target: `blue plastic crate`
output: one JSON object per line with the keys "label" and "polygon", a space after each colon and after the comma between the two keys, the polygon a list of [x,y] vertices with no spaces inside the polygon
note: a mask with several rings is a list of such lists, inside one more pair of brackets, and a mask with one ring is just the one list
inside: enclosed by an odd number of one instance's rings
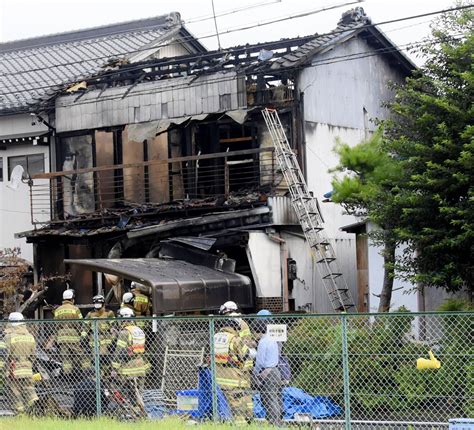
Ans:
{"label": "blue plastic crate", "polygon": [[455,419],[450,419],[449,422],[449,430],[474,430],[474,419],[468,418],[457,418]]}

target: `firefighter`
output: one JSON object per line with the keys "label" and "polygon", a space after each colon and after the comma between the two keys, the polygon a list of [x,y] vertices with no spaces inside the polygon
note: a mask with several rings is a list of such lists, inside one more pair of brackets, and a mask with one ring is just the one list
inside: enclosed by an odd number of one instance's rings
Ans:
{"label": "firefighter", "polygon": [[[257,343],[254,338],[252,334],[249,326],[246,321],[241,318],[234,319],[238,322],[239,326],[238,334],[242,338],[246,345],[250,348],[250,353],[254,359],[256,355],[256,349]],[[234,317],[238,317],[242,315],[241,314],[236,303],[232,301],[227,301],[220,307],[219,314],[222,315],[226,315]]]}
{"label": "firefighter", "polygon": [[[97,323],[99,347],[99,352],[101,368],[101,374],[103,375],[108,369],[108,358],[113,341],[111,330],[112,328],[112,321],[108,320]],[[114,312],[105,308],[105,299],[103,295],[97,295],[93,297],[94,309],[87,314],[85,318],[88,319],[110,319],[115,317]],[[94,350],[94,339],[93,326],[89,325],[89,344],[92,352]]]}
{"label": "firefighter", "polygon": [[[80,344],[87,340],[87,331],[85,326],[80,327],[75,323],[60,323],[57,327],[56,341],[62,361],[64,374],[68,375],[72,372],[78,372],[79,369],[84,369],[90,366],[91,359],[83,352]],[[62,305],[55,309],[53,313],[54,319],[60,321],[74,319],[82,319],[82,315],[78,307],[74,305],[74,301],[75,293],[73,289],[66,289],[63,293],[63,300]]]}
{"label": "firefighter", "polygon": [[146,338],[144,331],[131,320],[135,315],[133,310],[127,307],[121,307],[118,312],[118,318],[127,318],[120,325],[120,331],[116,342],[114,354],[112,360],[112,369],[111,377],[115,379],[122,390],[136,410],[134,412],[145,413],[141,391],[144,381],[145,376],[150,366],[144,358]]}
{"label": "firefighter", "polygon": [[30,333],[24,322],[24,316],[19,312],[11,312],[8,319],[10,324],[6,327],[4,339],[0,344],[0,366],[4,367],[6,364],[6,383],[9,388],[15,411],[19,414],[29,411],[38,399],[33,383],[33,377],[32,362],[35,356],[36,342],[34,338]]}
{"label": "firefighter", "polygon": [[[134,315],[139,317],[142,316],[150,316],[150,305],[149,298],[145,295],[138,291],[137,286],[140,285],[132,281],[131,287],[131,291],[123,294],[121,308],[128,308],[134,311]],[[148,330],[147,321],[136,321],[135,324],[144,330]]]}
{"label": "firefighter", "polygon": [[148,296],[144,294],[139,290],[142,285],[134,281],[131,282],[130,290],[134,297],[133,303],[134,311],[136,317],[147,316],[151,316],[151,304]]}
{"label": "firefighter", "polygon": [[122,302],[119,311],[117,311],[117,317],[121,316],[120,315],[120,309],[125,308],[127,308],[133,311],[135,316],[134,306],[133,301],[134,303],[134,297],[132,293],[131,292],[127,292],[123,294],[122,298]]}
{"label": "firefighter", "polygon": [[222,327],[214,336],[214,346],[216,377],[216,382],[225,394],[236,425],[244,424],[253,418],[253,411],[252,394],[250,390],[251,379],[251,372],[253,365],[253,360],[250,354],[250,350],[241,336],[239,336],[240,325],[237,319],[232,318],[223,322]]}

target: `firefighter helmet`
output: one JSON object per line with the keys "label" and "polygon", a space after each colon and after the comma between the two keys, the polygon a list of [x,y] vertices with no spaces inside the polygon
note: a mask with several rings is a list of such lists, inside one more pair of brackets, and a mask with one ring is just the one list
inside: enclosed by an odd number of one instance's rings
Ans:
{"label": "firefighter helmet", "polygon": [[131,318],[135,316],[135,314],[133,310],[129,308],[123,307],[124,308],[120,308],[118,312],[118,317],[125,318]]}
{"label": "firefighter helmet", "polygon": [[227,301],[220,307],[219,314],[224,315],[238,311],[238,307],[236,303],[232,301]]}

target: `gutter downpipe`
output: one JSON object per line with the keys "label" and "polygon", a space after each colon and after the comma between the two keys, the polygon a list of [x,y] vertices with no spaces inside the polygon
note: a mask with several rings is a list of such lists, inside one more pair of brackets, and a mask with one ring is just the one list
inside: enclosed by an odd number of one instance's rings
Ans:
{"label": "gutter downpipe", "polygon": [[272,234],[268,234],[268,238],[272,241],[280,245],[280,253],[281,275],[281,290],[283,305],[283,312],[289,312],[289,299],[288,276],[288,269],[287,265],[288,257],[288,249],[286,241],[280,237],[276,235]]}

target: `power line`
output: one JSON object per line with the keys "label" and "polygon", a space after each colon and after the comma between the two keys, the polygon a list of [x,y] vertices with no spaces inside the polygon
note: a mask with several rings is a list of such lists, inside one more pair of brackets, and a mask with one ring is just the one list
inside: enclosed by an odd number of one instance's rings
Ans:
{"label": "power line", "polygon": [[[217,35],[214,33],[210,33],[197,36],[191,35],[183,37],[180,42],[168,42],[164,44],[151,47],[150,46],[126,52],[119,52],[113,55],[126,55],[133,53],[147,51],[153,48],[169,46],[174,44],[178,44],[192,40],[212,38]],[[308,16],[329,10],[359,3],[365,0],[353,0],[341,4],[335,5],[321,9],[303,12],[301,17]],[[80,38],[69,40],[65,43],[82,42],[82,46],[96,43],[96,41],[84,40]],[[259,26],[272,24],[274,22],[268,21],[261,24],[257,23],[241,28],[245,30]],[[145,26],[143,27],[138,27],[134,29],[135,32],[142,31],[156,30],[157,27]],[[278,18],[276,21],[278,22],[291,19],[300,18],[299,14],[294,16]],[[225,30],[225,34],[241,31],[239,27]],[[123,35],[123,31],[109,32],[106,36]],[[9,53],[17,51],[19,50],[15,48],[5,50],[1,50],[1,54]],[[29,45],[27,49],[38,48],[44,48],[43,44]],[[18,56],[14,58],[28,58],[36,55],[34,54],[26,54],[20,57]],[[106,56],[96,57],[96,59],[105,58],[109,58],[111,54]]]}
{"label": "power line", "polygon": [[[315,35],[315,38],[340,34],[353,30],[354,31],[360,31],[366,28],[413,19],[447,12],[456,10],[460,10],[474,7],[474,5],[470,5],[468,6],[461,6],[454,8],[435,11],[423,14],[409,16],[392,20],[384,21],[378,23],[361,25],[352,29],[351,28],[341,29],[319,35]],[[54,88],[58,89],[66,85],[64,82],[60,84],[49,85],[33,87],[25,90],[12,91],[8,92],[3,92],[4,95],[21,93],[43,89]],[[104,73],[98,76],[103,77],[112,76],[116,74],[120,74],[126,72],[143,69],[144,65],[138,63],[136,67],[131,67],[126,69],[116,70]],[[146,64],[146,67],[155,67],[163,64],[164,60],[158,61]],[[186,60],[197,59],[205,57],[206,53],[194,56],[186,56]],[[261,46],[270,45],[275,42],[262,43]],[[68,65],[65,63],[59,66]],[[10,73],[10,75],[15,75],[15,73]],[[74,64],[77,62],[73,62],[69,64]]]}
{"label": "power line", "polygon": [[[358,53],[336,57],[329,59],[313,62],[312,66],[322,66],[346,61],[350,61],[365,58],[395,51],[402,51],[401,47],[397,48],[394,47],[390,48],[382,48],[378,50]],[[192,88],[200,85],[200,83],[189,85],[185,83],[169,86],[165,89],[153,91],[146,90],[133,92],[133,95],[154,94],[159,94],[171,89]],[[120,97],[115,96],[111,96],[107,97],[103,97],[99,99],[96,98],[92,100],[83,101],[81,105],[100,102],[101,101],[113,100]],[[215,83],[232,81],[236,78],[216,78],[212,80],[207,80],[206,83]],[[410,47],[420,46],[433,43],[430,41],[414,43],[404,45]],[[304,66],[297,67],[290,67],[280,70],[298,70],[304,68]]]}
{"label": "power line", "polygon": [[215,13],[214,0],[211,0],[213,14],[213,18],[215,26],[217,41],[218,45],[218,49],[220,52],[221,48],[219,33],[217,23],[216,15]]}
{"label": "power line", "polygon": [[[125,52],[112,53],[102,56],[98,56],[88,60],[81,59],[76,61],[72,61],[55,65],[48,67],[64,67],[75,64],[91,62],[97,60],[110,58],[113,55],[130,55],[132,54],[170,46],[175,44],[179,45],[188,40],[194,40],[195,36],[189,36],[178,41],[169,42],[151,47],[141,48]],[[474,7],[474,5],[469,5],[465,6],[460,6],[447,9],[434,11],[421,14],[408,16],[391,20],[382,21],[377,23],[369,23],[358,27],[357,29],[361,29],[389,24],[448,12],[466,9]],[[321,37],[335,35],[348,31],[348,29],[337,29],[332,31],[316,35],[314,37]],[[41,71],[45,68],[28,69],[24,72],[11,72],[3,73],[2,76],[25,74],[37,71]],[[226,30],[226,34],[229,32],[239,31],[259,27],[256,25]],[[206,56],[206,52],[192,56],[186,56],[187,60],[198,59]],[[325,8],[303,13],[306,16],[326,11],[329,9]],[[358,1],[331,6],[330,8],[337,8],[360,2]],[[14,60],[38,56],[34,54],[26,54],[24,56],[16,57]],[[276,21],[280,22],[286,19],[294,19],[302,14],[297,15],[284,18],[280,18]],[[214,33],[198,37],[202,39],[217,36]],[[120,71],[111,71],[109,74],[120,73]],[[260,24],[261,25],[268,25],[274,21]],[[93,44],[97,42],[90,41],[85,44]],[[56,87],[55,85],[40,88]],[[102,75],[100,76],[107,76],[107,72]],[[269,45],[274,42],[268,42]],[[262,43],[263,47],[266,43]],[[153,67],[152,63],[149,67]],[[134,70],[129,68],[128,70]]]}
{"label": "power line", "polygon": [[183,20],[184,24],[189,24],[199,22],[201,22],[213,19],[215,15],[215,17],[221,17],[230,15],[244,11],[256,8],[263,6],[268,6],[272,4],[281,2],[283,0],[271,0],[273,1],[259,3],[254,5],[250,5],[235,9],[221,12],[221,13],[214,15],[205,15],[198,17],[194,19],[187,20]]}
{"label": "power line", "polygon": [[[382,54],[390,53],[396,51],[401,51],[408,48],[418,47],[431,44],[433,40],[426,40],[428,41],[407,44],[400,47],[382,48],[372,51],[368,51],[345,55],[317,61],[313,61],[312,66],[321,66],[333,64],[346,61],[351,61],[359,59],[366,58]],[[183,83],[166,87],[165,89],[158,89],[155,91],[144,90],[131,93],[132,95],[155,94],[159,94],[171,89],[192,88],[201,85],[201,83],[191,84]],[[95,98],[91,100],[82,101],[81,105],[100,102],[109,100],[113,100],[122,97],[121,96],[106,96],[99,99]],[[216,78],[211,80],[207,80],[206,83],[214,83],[235,81],[235,77],[230,78]],[[293,70],[300,70],[306,66],[299,66],[297,67],[289,67],[280,69],[280,71]]]}

